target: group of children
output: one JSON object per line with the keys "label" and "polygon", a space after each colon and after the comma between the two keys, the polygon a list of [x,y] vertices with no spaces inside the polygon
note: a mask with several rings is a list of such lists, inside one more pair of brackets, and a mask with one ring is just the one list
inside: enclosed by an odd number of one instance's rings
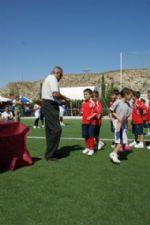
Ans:
{"label": "group of children", "polygon": [[[140,99],[140,92],[134,91],[128,88],[124,88],[121,92],[115,89],[112,94],[112,100],[110,103],[110,107],[109,109],[111,125],[111,130],[114,134],[114,144],[113,146],[114,150],[110,153],[110,157],[111,161],[118,164],[120,163],[119,156],[119,151],[131,150],[131,147],[140,148],[144,148],[144,128],[147,127],[148,131],[147,135],[150,135],[150,91],[148,91],[147,96],[147,103]],[[90,156],[94,154],[96,150],[101,149],[104,145],[103,141],[99,141],[100,128],[102,124],[102,120],[103,110],[101,102],[99,100],[99,95],[97,91],[93,91],[90,89],[84,89],[84,100],[82,104],[80,112],[82,116],[82,135],[85,139],[85,143],[86,147],[83,151],[83,154]],[[128,145],[127,129],[128,131],[128,120],[131,116],[132,130],[134,137],[134,141]],[[150,146],[146,147],[150,150]]]}

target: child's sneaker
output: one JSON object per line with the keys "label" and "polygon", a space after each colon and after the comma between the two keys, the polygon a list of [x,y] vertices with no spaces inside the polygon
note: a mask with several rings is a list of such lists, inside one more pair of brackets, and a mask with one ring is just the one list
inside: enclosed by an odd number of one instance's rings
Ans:
{"label": "child's sneaker", "polygon": [[131,147],[133,147],[137,144],[136,141],[134,141],[128,145]]}
{"label": "child's sneaker", "polygon": [[106,144],[105,143],[101,141],[98,142],[100,143],[102,147]]}
{"label": "child's sneaker", "polygon": [[110,159],[111,159],[113,163],[120,164],[120,160],[118,158],[118,154],[114,152],[110,153]]}
{"label": "child's sneaker", "polygon": [[92,150],[90,149],[87,154],[89,156],[95,155],[94,154],[94,150]]}
{"label": "child's sneaker", "polygon": [[66,125],[62,122],[60,122],[61,127],[62,126],[64,126]]}
{"label": "child's sneaker", "polygon": [[148,146],[147,149],[150,150],[150,146]]}
{"label": "child's sneaker", "polygon": [[138,143],[133,147],[138,148],[144,148],[144,143],[142,142]]}
{"label": "child's sneaker", "polygon": [[102,148],[102,146],[100,142],[97,147],[98,150],[101,150]]}
{"label": "child's sneaker", "polygon": [[112,143],[111,148],[115,148],[115,144],[113,144]]}
{"label": "child's sneaker", "polygon": [[83,154],[86,154],[91,150],[87,148],[82,151]]}
{"label": "child's sneaker", "polygon": [[144,136],[150,136],[150,132],[149,132]]}
{"label": "child's sneaker", "polygon": [[38,127],[34,126],[32,127],[35,129]]}

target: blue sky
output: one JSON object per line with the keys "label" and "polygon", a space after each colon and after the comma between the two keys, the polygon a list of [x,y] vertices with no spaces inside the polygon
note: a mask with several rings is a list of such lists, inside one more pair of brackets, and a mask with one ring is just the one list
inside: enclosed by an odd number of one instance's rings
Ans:
{"label": "blue sky", "polygon": [[[53,66],[58,65],[63,66],[65,73],[80,73],[87,68],[95,72],[113,70],[119,68],[119,52],[135,52],[133,51],[144,52],[150,50],[150,1],[142,0],[0,0],[0,88],[11,81],[18,81],[25,80],[29,81],[41,79],[47,75]],[[148,58],[143,54],[142,63],[140,54],[138,55],[125,57],[130,61],[125,60],[128,68],[131,63],[133,67],[144,66],[150,66],[150,53]]]}

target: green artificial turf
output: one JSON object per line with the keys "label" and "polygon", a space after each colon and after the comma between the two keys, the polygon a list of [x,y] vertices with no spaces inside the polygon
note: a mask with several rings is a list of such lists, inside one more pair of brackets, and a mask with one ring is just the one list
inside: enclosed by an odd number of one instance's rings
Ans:
{"label": "green artificial turf", "polygon": [[[17,169],[13,172],[2,172],[0,175],[0,225],[150,225],[150,151],[146,150],[135,150],[127,156],[122,158],[120,165],[115,165],[110,162],[108,157],[111,150],[111,141],[105,141],[106,145],[104,149],[98,152],[92,157],[83,156],[81,152],[84,147],[84,141],[71,139],[68,140],[62,139],[60,144],[61,158],[58,162],[47,163],[43,157],[45,149],[45,139],[35,138],[28,138],[28,148],[33,158],[34,165]],[[66,125],[63,129],[62,137],[80,137],[80,121],[76,120],[66,120]],[[32,129],[33,120],[24,120],[23,122],[30,127],[30,131],[29,136],[44,137],[44,129]],[[101,134],[102,138],[108,139],[113,137],[109,130],[109,121],[104,121]],[[132,138],[130,131],[128,136]]]}

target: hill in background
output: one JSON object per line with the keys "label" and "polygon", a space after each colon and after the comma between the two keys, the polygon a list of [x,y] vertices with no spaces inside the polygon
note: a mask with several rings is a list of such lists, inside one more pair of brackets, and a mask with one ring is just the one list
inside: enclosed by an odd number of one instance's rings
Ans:
{"label": "hill in background", "polygon": [[[67,87],[86,86],[101,85],[102,75],[104,74],[106,89],[113,83],[115,87],[119,88],[120,82],[120,76],[119,71],[110,71],[108,72],[103,73],[83,74],[67,74],[65,75],[60,83],[60,87]],[[40,95],[40,88],[42,81],[43,80],[38,80],[40,81],[26,82],[14,82],[7,84],[4,88],[0,89],[0,95],[6,96],[15,95],[22,95],[32,99],[38,99]],[[150,89],[150,69],[135,69],[130,70],[124,70],[123,73],[123,86],[131,88],[135,90],[138,90],[142,93],[146,93],[147,90]]]}

